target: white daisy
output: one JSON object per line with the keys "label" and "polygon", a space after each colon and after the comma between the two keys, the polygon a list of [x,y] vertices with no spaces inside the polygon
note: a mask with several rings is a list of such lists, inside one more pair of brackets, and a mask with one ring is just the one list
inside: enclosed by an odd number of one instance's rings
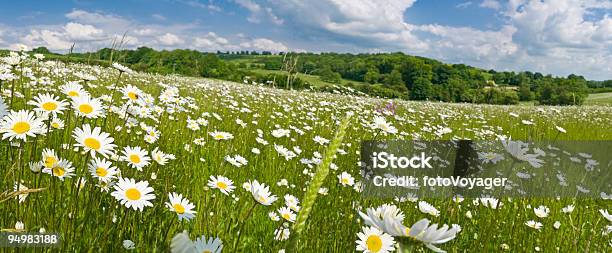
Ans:
{"label": "white daisy", "polygon": [[395,243],[394,238],[390,235],[385,233],[374,227],[370,227],[364,226],[361,232],[357,233],[359,239],[355,242],[357,243],[356,250],[358,251],[362,251],[366,253],[383,253],[392,252],[396,249],[394,247]]}
{"label": "white daisy", "polygon": [[124,148],[124,151],[122,151],[123,156],[121,157],[123,161],[127,161],[130,167],[138,169],[136,170],[141,171],[142,171],[144,167],[148,166],[150,163],[151,158],[147,156],[147,151],[139,147],[129,147],[129,146]]}
{"label": "white daisy", "polygon": [[256,180],[255,180],[248,183],[252,186],[251,187],[250,191],[254,199],[254,200],[263,205],[269,206],[270,205],[278,199],[275,195],[271,195],[271,192],[269,191],[269,187],[262,183],[261,184]]}
{"label": "white daisy", "polygon": [[149,201],[155,199],[155,195],[153,193],[154,189],[150,187],[148,181],[141,181],[137,182],[133,179],[129,178],[119,178],[117,183],[114,187],[115,191],[110,194],[128,208],[142,211],[145,206],[152,206],[154,205]]}
{"label": "white daisy", "polygon": [[337,176],[340,184],[343,186],[353,186],[355,181],[354,180],[354,179],[350,174],[345,171],[343,172]]}
{"label": "white daisy", "polygon": [[98,118],[104,116],[104,107],[101,101],[97,98],[92,98],[89,96],[82,96],[73,98],[72,103],[73,108],[78,116],[80,116],[92,119]]}
{"label": "white daisy", "polygon": [[107,183],[115,179],[119,171],[113,166],[111,162],[104,159],[94,158],[94,160],[90,161],[89,168],[90,174],[95,178],[99,180]]}
{"label": "white daisy", "polygon": [[1,139],[8,139],[12,141],[14,138],[24,140],[25,142],[27,137],[34,137],[40,134],[44,134],[44,127],[43,121],[35,116],[34,112],[22,110],[18,112],[11,111],[8,115],[4,116],[0,124],[0,133],[4,133]]}
{"label": "white daisy", "polygon": [[216,177],[214,176],[210,176],[210,178],[208,182],[208,187],[219,189],[223,194],[228,195],[235,189],[235,186],[233,185],[233,181],[226,177],[220,175]]}
{"label": "white daisy", "polygon": [[212,136],[214,140],[226,140],[233,139],[233,135],[231,133],[218,131],[213,131],[215,132],[208,132],[210,133],[208,134]]}
{"label": "white daisy", "polygon": [[291,222],[295,222],[295,220],[297,216],[292,210],[287,207],[282,207],[277,210],[281,217],[287,221]]}
{"label": "white daisy", "polygon": [[35,106],[34,111],[43,113],[46,115],[51,113],[54,117],[58,114],[62,114],[68,104],[66,101],[61,100],[57,97],[53,95],[46,93],[48,94],[41,94],[33,98],[35,99],[30,101],[27,104]]}
{"label": "white daisy", "polygon": [[114,138],[110,137],[110,134],[101,131],[101,127],[95,127],[92,132],[90,124],[86,124],[79,128],[75,128],[73,131],[73,136],[77,142],[74,146],[79,146],[84,148],[85,152],[89,152],[93,158],[97,152],[98,153],[106,158],[110,155],[112,155],[116,146],[113,144]]}
{"label": "white daisy", "polygon": [[55,163],[52,168],[47,168],[43,169],[43,173],[52,174],[50,175],[58,177],[62,182],[65,178],[70,178],[76,174],[73,173],[74,169],[71,162],[67,160],[61,159],[60,159]]}
{"label": "white daisy", "polygon": [[179,220],[184,220],[182,219],[190,220],[195,217],[196,211],[192,210],[196,207],[187,199],[183,198],[181,194],[173,193],[169,193],[169,202],[166,202],[166,206],[168,207],[170,211],[177,213]]}

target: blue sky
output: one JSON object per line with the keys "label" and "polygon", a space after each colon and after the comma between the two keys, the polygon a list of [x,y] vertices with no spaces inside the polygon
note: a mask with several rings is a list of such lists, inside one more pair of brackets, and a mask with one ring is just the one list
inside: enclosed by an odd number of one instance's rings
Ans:
{"label": "blue sky", "polygon": [[232,0],[225,1],[211,0],[115,0],[99,1],[75,0],[71,1],[15,1],[4,3],[0,13],[0,47],[9,48],[45,46],[56,52],[64,52],[74,43],[77,51],[90,51],[110,46],[112,38],[127,34],[126,48],[147,46],[159,49],[188,48],[204,51],[229,50],[311,51],[316,52],[328,51],[360,53],[365,52],[400,52],[428,57],[451,63],[464,63],[480,67],[514,71],[527,70],[563,76],[573,73],[597,80],[612,79],[612,1],[604,0],[483,0],[461,1],[435,0]]}

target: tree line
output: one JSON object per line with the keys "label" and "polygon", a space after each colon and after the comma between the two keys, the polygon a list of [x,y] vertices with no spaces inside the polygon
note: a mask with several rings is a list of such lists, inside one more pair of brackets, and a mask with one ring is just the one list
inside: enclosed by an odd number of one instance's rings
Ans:
{"label": "tree line", "polygon": [[[589,92],[612,91],[612,80],[600,81],[588,81],[582,76],[572,74],[566,77],[558,77],[530,71],[516,72],[486,70],[462,64],[449,64],[428,58],[408,55],[401,53],[359,54],[333,53],[280,53],[245,51],[206,53],[188,49],[165,50],[158,51],[147,47],[141,47],[134,50],[113,50],[107,48],[87,53],[72,53],[64,56],[74,60],[94,59],[98,61],[107,61],[114,57],[113,61],[117,61],[130,66],[134,70],[165,74],[177,74],[215,78],[241,82],[247,75],[250,79],[279,87],[288,87],[281,83],[270,84],[271,79],[280,82],[288,78],[277,74],[262,74],[251,70],[259,68],[270,70],[281,70],[283,63],[284,55],[289,54],[299,59],[293,71],[318,76],[321,80],[331,83],[340,83],[343,79],[348,80],[345,85],[370,95],[401,99],[498,104],[515,104],[521,101],[536,101],[540,104],[553,105],[578,105],[583,103]],[[309,88],[304,80],[294,78],[292,88]],[[32,51],[51,54],[44,48],[37,48]]]}

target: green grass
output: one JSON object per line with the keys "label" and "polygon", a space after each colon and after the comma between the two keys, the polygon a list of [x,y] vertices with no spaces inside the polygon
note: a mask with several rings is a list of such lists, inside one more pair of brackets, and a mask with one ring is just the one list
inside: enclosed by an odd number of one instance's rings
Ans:
{"label": "green grass", "polygon": [[[319,76],[301,73],[297,73],[297,77],[312,85],[313,86],[317,87],[337,85],[346,85],[350,83],[357,84],[370,85],[372,84],[367,84],[363,82],[349,80],[347,79],[341,79],[339,83],[332,83],[321,80]],[[247,69],[250,71],[261,74],[282,74],[286,75],[286,71],[275,70],[255,69]]]}
{"label": "green grass", "polygon": [[[120,92],[111,89],[115,83],[121,88],[131,83],[156,99],[154,104],[165,111],[146,119],[133,115],[127,121],[123,112],[108,114],[107,119],[88,119],[76,116],[71,108],[58,116],[66,122],[64,129],[29,138],[17,148],[7,140],[0,141],[0,192],[11,192],[17,181],[32,189],[43,188],[41,192],[31,193],[22,204],[12,197],[0,203],[0,229],[13,229],[17,221],[24,222],[26,231],[58,232],[63,238],[61,252],[123,252],[122,241],[129,239],[136,244],[136,252],[169,252],[171,237],[187,229],[192,239],[197,236],[218,237],[223,240],[225,252],[232,252],[235,243],[239,252],[276,252],[287,247],[288,241],[274,240],[274,230],[283,226],[283,222],[271,220],[268,215],[284,205],[283,195],[290,194],[302,200],[317,166],[300,163],[300,159],[313,159],[317,154],[325,154],[326,146],[313,142],[316,136],[332,139],[340,121],[349,112],[354,113],[341,146],[347,154],[338,154],[322,186],[329,191],[317,197],[300,238],[303,252],[350,252],[355,250],[355,242],[363,224],[356,211],[386,203],[397,204],[405,214],[405,224],[410,225],[423,217],[440,224],[460,224],[463,229],[454,240],[438,246],[450,252],[478,251],[487,252],[499,251],[502,244],[507,244],[512,252],[532,252],[537,246],[544,252],[604,252],[610,239],[601,232],[610,223],[599,214],[598,209],[611,209],[610,201],[595,199],[502,199],[504,206],[496,210],[473,204],[470,198],[458,204],[449,199],[424,199],[440,210],[440,217],[420,213],[415,203],[362,197],[354,188],[339,185],[337,175],[346,170],[358,181],[362,180],[356,163],[359,159],[360,141],[371,139],[419,138],[425,140],[460,138],[493,139],[499,134],[525,140],[612,140],[612,108],[601,106],[565,107],[503,106],[396,101],[398,118],[391,116],[385,118],[403,134],[384,136],[370,128],[377,107],[390,101],[322,93],[280,90],[207,79],[141,74],[119,76],[116,70],[82,65],[48,66],[62,71],[43,71],[38,63],[29,63],[35,76],[48,78],[53,84],[30,85],[27,77],[16,80],[14,91],[24,95],[14,97],[13,110],[34,108],[26,102],[41,93],[50,93],[68,100],[57,86],[79,79],[73,73],[84,72],[96,75],[98,79],[83,86],[93,97],[114,96],[113,106],[121,106],[127,101]],[[139,146],[150,152],[156,148],[177,157],[163,166],[153,162],[141,171],[128,167],[127,161],[113,159],[111,163],[122,171],[121,176],[149,182],[156,198],[141,212],[126,208],[108,192],[102,190],[86,168],[91,156],[74,150],[72,130],[84,124],[98,126],[113,137],[118,157],[125,146]],[[45,148],[54,149],[60,158],[72,161],[77,176],[62,181],[48,174],[31,172],[27,164],[42,160],[41,151]],[[181,221],[165,205],[171,192],[178,192],[195,204],[196,217],[189,221]],[[279,199],[270,206],[258,205],[241,184],[255,179],[266,184]],[[209,177],[221,175],[233,180],[236,189],[228,195],[207,186]],[[174,102],[162,103],[159,97],[165,89],[160,83],[177,87],[180,95]],[[144,141],[145,133],[140,123],[155,127],[161,137],[153,144]],[[301,150],[295,158],[287,160],[275,150],[274,144]],[[531,207],[545,205],[552,210],[548,218],[536,218]],[[225,156],[242,155],[249,163],[239,168],[227,162]],[[214,141],[209,133],[216,130],[228,132],[234,135],[232,140]],[[523,225],[527,220],[538,220],[545,225],[540,232]],[[272,131],[279,128],[292,129],[288,137],[273,138]],[[195,131],[188,128],[188,119],[207,121]],[[451,128],[453,132],[437,136],[431,126]],[[577,206],[572,214],[562,214],[560,209],[570,204]],[[75,187],[78,176],[88,181],[81,190]],[[557,220],[563,225],[557,230],[551,226]],[[520,120],[532,120],[534,125],[523,125]],[[560,133],[554,126],[563,127],[568,133]],[[258,142],[259,132],[268,145]],[[279,185],[283,178],[288,181],[288,186]],[[12,86],[2,83],[2,89],[8,90]],[[253,153],[252,148],[260,149],[260,154]],[[474,218],[465,218],[469,210]]]}
{"label": "green grass", "polygon": [[609,93],[593,93],[588,96],[585,102],[585,104],[602,105],[612,105],[612,92],[607,92]]}

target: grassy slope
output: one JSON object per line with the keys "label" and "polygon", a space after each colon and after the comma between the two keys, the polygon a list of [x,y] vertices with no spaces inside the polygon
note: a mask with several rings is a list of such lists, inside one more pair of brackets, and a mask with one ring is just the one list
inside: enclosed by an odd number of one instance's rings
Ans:
{"label": "grassy slope", "polygon": [[602,105],[611,105],[612,103],[612,92],[607,92],[609,93],[599,93],[589,94],[589,95],[585,103],[585,104]]}

